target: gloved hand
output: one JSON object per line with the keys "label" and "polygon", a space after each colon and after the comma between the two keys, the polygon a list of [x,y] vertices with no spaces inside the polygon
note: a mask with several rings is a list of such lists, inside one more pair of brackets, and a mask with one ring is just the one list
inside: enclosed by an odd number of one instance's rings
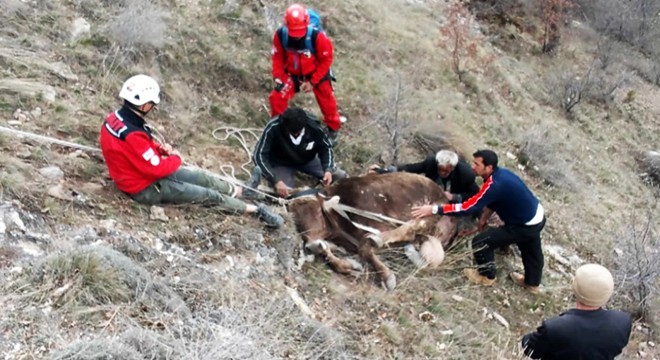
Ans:
{"label": "gloved hand", "polygon": [[284,84],[279,78],[276,78],[274,79],[275,85],[274,89],[279,92],[281,92],[283,89],[285,85]]}
{"label": "gloved hand", "polygon": [[392,165],[384,168],[379,168],[375,170],[377,173],[382,174],[388,173],[395,172],[398,170],[396,166]]}

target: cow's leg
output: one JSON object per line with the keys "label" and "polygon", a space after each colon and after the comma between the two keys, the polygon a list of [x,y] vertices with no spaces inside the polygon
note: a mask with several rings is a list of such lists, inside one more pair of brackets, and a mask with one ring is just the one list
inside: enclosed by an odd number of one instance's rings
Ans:
{"label": "cow's leg", "polygon": [[370,263],[378,275],[379,279],[384,283],[388,291],[392,291],[396,286],[396,277],[392,271],[381,261],[379,257],[375,254],[373,245],[368,241],[364,241],[359,249],[359,254],[361,258]]}
{"label": "cow's leg", "polygon": [[330,244],[324,240],[314,240],[306,243],[305,247],[314,254],[323,257],[326,262],[337,272],[341,274],[350,275],[354,272],[361,272],[363,269],[360,263],[352,259],[343,259],[338,257],[332,253]]}
{"label": "cow's leg", "polygon": [[378,247],[382,247],[394,243],[414,240],[416,234],[428,232],[435,224],[435,217],[411,220],[400,226],[392,230],[382,232],[379,234],[371,234],[367,237]]}

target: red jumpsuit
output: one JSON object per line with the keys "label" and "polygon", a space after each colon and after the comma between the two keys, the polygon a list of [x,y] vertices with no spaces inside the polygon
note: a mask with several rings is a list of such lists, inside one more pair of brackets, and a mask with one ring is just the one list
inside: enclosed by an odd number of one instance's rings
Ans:
{"label": "red jumpsuit", "polygon": [[[289,38],[286,51],[282,45],[277,30],[273,36],[272,59],[272,78],[281,80],[284,85],[281,90],[273,90],[269,97],[272,118],[287,110],[289,101],[294,97],[302,81],[310,81],[313,86],[313,92],[323,115],[323,121],[331,129],[335,131],[339,130],[341,124],[336,101],[331,83],[329,74],[333,59],[333,47],[331,42],[324,32],[318,32],[315,44],[315,53],[304,49],[304,44],[301,51],[293,47],[296,39]],[[303,45],[303,40],[297,42]]]}

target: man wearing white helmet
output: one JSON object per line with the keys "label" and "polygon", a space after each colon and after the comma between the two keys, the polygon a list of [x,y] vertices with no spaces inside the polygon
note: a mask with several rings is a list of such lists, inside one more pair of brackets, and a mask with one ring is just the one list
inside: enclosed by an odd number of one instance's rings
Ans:
{"label": "man wearing white helmet", "polygon": [[601,265],[593,264],[586,264],[577,269],[572,285],[576,301],[576,307],[554,318],[545,320],[536,332],[525,335],[521,341],[526,355],[534,359],[590,360],[613,359],[620,353],[627,344],[631,333],[632,320],[629,314],[616,310],[608,310],[602,309],[613,293],[614,283],[611,273]]}
{"label": "man wearing white helmet", "polygon": [[119,189],[138,202],[151,205],[158,204],[171,204],[202,203],[217,206],[226,212],[238,214],[252,214],[272,227],[280,227],[284,219],[272,212],[264,205],[255,206],[236,199],[242,193],[242,189],[200,170],[182,167],[181,155],[168,144],[159,144],[153,138],[151,131],[143,119],[160,101],[160,87],[154,79],[146,75],[137,75],[128,79],[123,85],[119,95],[124,101],[124,107],[109,114],[101,127],[100,144],[110,175]]}

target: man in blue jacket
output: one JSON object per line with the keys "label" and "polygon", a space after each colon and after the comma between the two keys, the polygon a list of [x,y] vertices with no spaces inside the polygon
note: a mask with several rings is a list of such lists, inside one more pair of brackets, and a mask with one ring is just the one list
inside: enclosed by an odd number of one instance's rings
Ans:
{"label": "man in blue jacket", "polygon": [[[540,234],[545,224],[544,210],[539,201],[518,176],[506,168],[498,168],[498,157],[492,150],[479,150],[473,154],[473,171],[485,181],[477,194],[461,203],[453,203],[442,205],[427,205],[412,208],[412,217],[419,218],[435,214],[454,216],[469,215],[484,209],[477,226],[480,233],[472,239],[472,243],[477,269],[465,269],[464,273],[469,280],[475,283],[491,287],[496,281],[496,268],[494,262],[494,249],[516,243],[521,252],[525,275],[514,273],[509,274],[513,281],[531,293],[538,294],[544,262]],[[488,220],[494,211],[504,223],[503,227],[485,229]]]}

